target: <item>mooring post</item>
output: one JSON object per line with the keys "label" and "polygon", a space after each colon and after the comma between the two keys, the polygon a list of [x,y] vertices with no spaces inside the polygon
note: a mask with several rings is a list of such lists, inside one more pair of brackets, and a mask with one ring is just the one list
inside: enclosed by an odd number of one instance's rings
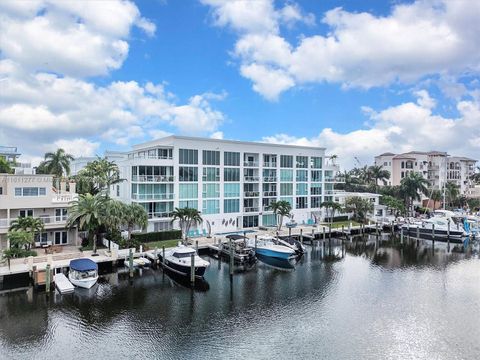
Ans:
{"label": "mooring post", "polygon": [[450,220],[448,221],[447,234],[447,244],[449,247],[450,241]]}
{"label": "mooring post", "polygon": [[323,226],[323,241],[325,244],[326,236],[326,230],[324,224]]}
{"label": "mooring post", "polygon": [[403,227],[401,227],[401,231],[400,236],[401,244],[403,244],[404,235],[404,231]]}
{"label": "mooring post", "polygon": [[417,225],[417,232],[416,230],[417,235],[417,239],[421,238],[420,237],[420,227],[421,226]]}
{"label": "mooring post", "polygon": [[329,225],[329,241],[331,238],[331,231],[332,229],[331,225]]}
{"label": "mooring post", "polygon": [[257,235],[255,235],[255,240],[254,238],[255,242],[254,240],[255,253],[257,253]]}
{"label": "mooring post", "polygon": [[433,246],[435,242],[435,224],[432,224],[432,236]]}
{"label": "mooring post", "polygon": [[133,252],[131,248],[129,251],[129,276],[132,277],[133,277]]}
{"label": "mooring post", "polygon": [[155,247],[154,252],[154,264],[157,265],[158,265],[159,260],[158,257],[158,247]]}
{"label": "mooring post", "polygon": [[165,265],[165,246],[162,246],[162,266]]}
{"label": "mooring post", "polygon": [[229,270],[230,272],[230,276],[233,276],[234,268],[234,246],[232,242],[232,239],[229,240],[229,244],[230,264]]}
{"label": "mooring post", "polygon": [[45,283],[46,288],[46,292],[49,293],[50,291],[51,279],[50,264],[47,264],[46,267],[46,285]]}
{"label": "mooring post", "polygon": [[303,230],[301,227],[300,232],[300,243],[303,244]]}
{"label": "mooring post", "polygon": [[190,275],[190,279],[192,286],[195,282],[195,254],[192,254],[191,257],[191,264]]}
{"label": "mooring post", "polygon": [[195,249],[198,253],[198,240],[196,240],[195,245]]}
{"label": "mooring post", "polygon": [[343,246],[346,239],[346,235],[344,227],[344,225],[342,225],[342,237],[341,235],[342,242],[342,246]]}
{"label": "mooring post", "polygon": [[392,221],[391,224],[391,234],[393,237],[395,229],[394,221]]}

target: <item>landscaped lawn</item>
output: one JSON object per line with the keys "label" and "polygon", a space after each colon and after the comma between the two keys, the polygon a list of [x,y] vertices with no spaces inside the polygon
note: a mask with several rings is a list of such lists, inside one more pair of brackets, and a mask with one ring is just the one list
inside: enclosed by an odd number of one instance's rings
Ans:
{"label": "landscaped lawn", "polygon": [[180,240],[181,239],[175,239],[173,240],[167,240],[152,242],[144,243],[143,245],[148,247],[150,250],[155,249],[156,246],[159,250],[160,249],[164,246],[165,248],[169,248],[174,247],[177,245]]}
{"label": "landscaped lawn", "polygon": [[[332,225],[332,229],[339,228],[340,228],[343,226],[346,228],[348,228],[351,222],[352,226],[358,226],[361,224],[357,222],[352,220],[346,220],[348,221],[344,221],[334,222]],[[328,223],[323,223],[321,224],[327,226],[330,224]]]}

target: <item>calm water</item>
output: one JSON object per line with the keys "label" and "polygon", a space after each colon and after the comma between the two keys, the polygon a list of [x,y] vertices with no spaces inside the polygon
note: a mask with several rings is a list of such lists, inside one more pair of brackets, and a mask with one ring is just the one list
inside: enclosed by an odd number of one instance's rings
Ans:
{"label": "calm water", "polygon": [[252,269],[237,269],[231,282],[227,263],[206,256],[212,263],[206,275],[206,282],[192,290],[176,282],[160,270],[146,270],[131,282],[122,274],[107,274],[101,283],[89,291],[78,289],[74,294],[47,298],[44,293],[26,290],[0,295],[0,358],[73,359],[96,358],[113,359],[126,358],[193,359],[235,358],[242,359],[294,358],[306,359],[480,359],[480,263],[477,246],[458,252],[447,252],[446,246],[437,244],[433,251],[430,244],[403,244],[354,241],[346,244],[345,249],[334,247],[328,257],[328,245],[325,254],[322,246],[308,247],[308,252],[291,270],[258,262]]}

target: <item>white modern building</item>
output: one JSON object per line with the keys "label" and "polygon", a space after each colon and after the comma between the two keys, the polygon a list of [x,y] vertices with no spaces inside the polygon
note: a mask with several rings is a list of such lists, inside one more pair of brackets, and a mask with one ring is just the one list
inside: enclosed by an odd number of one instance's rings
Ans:
{"label": "white modern building", "polygon": [[11,168],[14,170],[15,174],[35,174],[35,169],[33,169],[30,163],[19,162],[18,159],[21,154],[18,150],[18,148],[13,146],[0,146],[0,158],[2,158],[11,164]]}
{"label": "white modern building", "polygon": [[31,216],[40,218],[44,223],[44,233],[36,235],[35,244],[38,247],[44,245],[77,245],[77,229],[66,229],[66,223],[69,203],[77,197],[74,183],[68,184],[64,182],[60,183],[60,189],[54,189],[52,185],[53,181],[53,175],[38,175],[0,174],[0,251],[9,247],[7,235],[10,226],[13,221],[19,217],[24,217]]}
{"label": "white modern building", "polygon": [[464,157],[451,156],[444,152],[434,151],[426,152],[413,151],[401,154],[385,153],[375,157],[375,165],[380,166],[389,171],[391,175],[387,181],[387,185],[400,185],[401,180],[411,172],[416,172],[421,174],[424,178],[428,180],[432,187],[440,190],[445,182],[453,182],[459,186],[462,194],[469,195],[475,185],[471,179],[475,169],[476,160]]}
{"label": "white modern building", "polygon": [[324,216],[319,204],[332,198],[338,167],[325,164],[325,148],[283,145],[177,136],[170,136],[134,146],[130,152],[106,152],[105,156],[119,165],[120,177],[127,181],[113,186],[110,195],[127,203],[134,202],[141,204],[146,210],[150,218],[148,231],[157,231],[171,228],[170,213],[176,208],[191,207],[201,211],[204,222],[195,231],[201,234],[228,232],[260,226],[272,226],[276,224],[276,217],[268,208],[273,201],[285,200],[291,203],[294,220],[298,223],[310,223],[316,218]]}

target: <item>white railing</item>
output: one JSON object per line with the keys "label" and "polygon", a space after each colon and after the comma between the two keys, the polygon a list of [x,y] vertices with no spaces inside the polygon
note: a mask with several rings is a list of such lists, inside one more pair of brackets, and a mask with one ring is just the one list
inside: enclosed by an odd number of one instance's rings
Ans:
{"label": "white railing", "polygon": [[168,160],[172,160],[173,158],[173,156],[160,155],[139,155],[137,154],[133,155],[131,154],[127,157],[130,159],[155,159]]}
{"label": "white railing", "polygon": [[174,180],[174,176],[172,175],[132,175],[132,181],[137,182],[173,182]]}
{"label": "white railing", "polygon": [[170,194],[132,194],[132,199],[135,200],[170,200],[174,198],[174,194],[172,193]]}
{"label": "white railing", "polygon": [[257,207],[245,207],[244,210],[244,212],[258,212],[259,210],[259,208]]}
{"label": "white railing", "polygon": [[244,166],[251,167],[258,167],[259,165],[258,161],[244,161]]}
{"label": "white railing", "polygon": [[257,176],[244,176],[244,181],[247,182],[257,182],[259,181],[259,177]]}
{"label": "white railing", "polygon": [[276,197],[277,195],[277,191],[264,191],[263,194],[264,197]]}
{"label": "white railing", "polygon": [[160,218],[168,218],[172,216],[172,212],[156,212],[152,213],[148,213],[148,215],[149,219]]}
{"label": "white railing", "polygon": [[52,199],[52,203],[68,203],[78,199],[78,194],[68,193],[59,193],[61,194],[56,194]]}
{"label": "white railing", "polygon": [[244,194],[245,197],[258,197],[259,195],[259,191],[245,191]]}
{"label": "white railing", "polygon": [[270,205],[263,206],[263,211],[273,211],[270,207]]}
{"label": "white railing", "polygon": [[267,176],[268,177],[263,177],[263,182],[275,182],[277,181],[277,177]]}
{"label": "white railing", "polygon": [[[45,225],[55,224],[53,225],[60,224],[65,224],[67,220],[68,216],[64,215],[58,215],[60,216],[53,215],[51,216],[39,216],[35,218],[39,218]],[[13,218],[9,219],[0,219],[0,228],[9,228],[13,222],[17,218]]]}
{"label": "white railing", "polygon": [[263,167],[275,168],[277,167],[277,163],[275,162],[264,162]]}

